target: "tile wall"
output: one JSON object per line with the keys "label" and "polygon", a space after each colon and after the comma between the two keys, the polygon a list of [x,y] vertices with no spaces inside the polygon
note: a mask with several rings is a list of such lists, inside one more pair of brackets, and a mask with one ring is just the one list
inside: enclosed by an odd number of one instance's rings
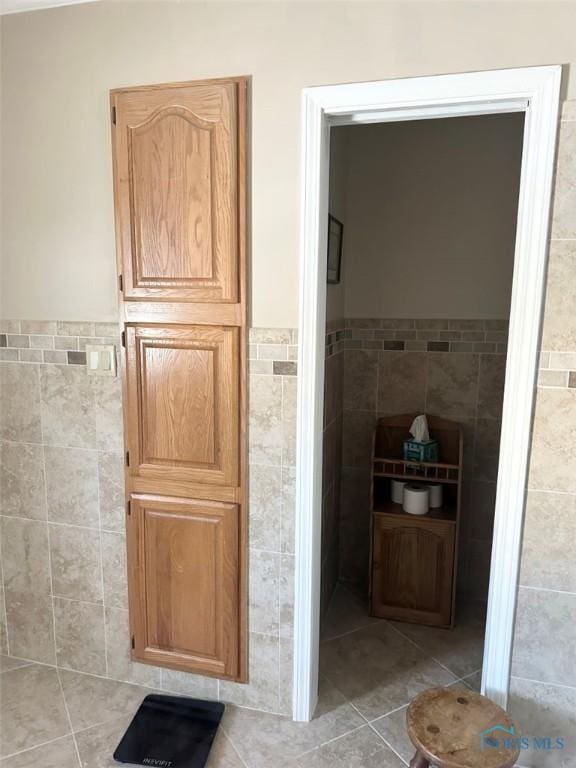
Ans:
{"label": "tile wall", "polygon": [[130,662],[126,584],[121,395],[120,378],[88,377],[84,349],[87,343],[119,343],[116,324],[57,322],[0,321],[0,531],[2,592],[0,602],[0,652],[24,659],[162,689],[226,700],[237,704],[275,712],[291,712],[294,521],[296,372],[297,333],[290,329],[253,329],[250,334],[249,361],[249,458],[250,502],[249,533],[249,624],[250,684],[239,685]]}
{"label": "tile wall", "polygon": [[361,594],[367,591],[370,513],[368,501],[373,430],[378,417],[412,412],[432,414],[460,422],[464,432],[464,479],[458,588],[473,599],[485,599],[487,594],[499,440],[506,355],[507,322],[496,320],[378,319],[346,319],[342,330],[344,346],[342,484],[340,527],[340,578]]}
{"label": "tile wall", "polygon": [[525,766],[576,766],[576,562],[574,554],[576,541],[576,101],[564,104],[560,131],[541,355],[534,421],[512,669],[510,708],[527,734],[551,738],[564,737],[567,746],[561,752],[532,751],[522,755],[519,762]]}
{"label": "tile wall", "polygon": [[321,577],[321,620],[325,616],[340,574],[340,517],[342,458],[344,333],[341,329],[342,321],[337,320],[327,324],[325,367],[323,459],[322,498]]}

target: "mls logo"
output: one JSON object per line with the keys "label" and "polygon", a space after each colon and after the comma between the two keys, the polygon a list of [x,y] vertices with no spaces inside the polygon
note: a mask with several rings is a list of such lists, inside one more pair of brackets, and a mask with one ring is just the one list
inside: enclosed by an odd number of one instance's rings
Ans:
{"label": "mls logo", "polygon": [[480,745],[482,750],[489,748],[497,748],[507,749],[514,748],[517,740],[514,727],[507,728],[501,725],[496,725],[485,730],[480,733]]}

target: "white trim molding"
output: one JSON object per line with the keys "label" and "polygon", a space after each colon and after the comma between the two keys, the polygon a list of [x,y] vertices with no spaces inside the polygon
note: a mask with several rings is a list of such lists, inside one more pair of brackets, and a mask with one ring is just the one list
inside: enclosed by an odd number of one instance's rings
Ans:
{"label": "white trim molding", "polygon": [[296,546],[293,717],[299,721],[311,720],[317,702],[319,646],[321,505],[327,226],[330,129],[333,125],[439,118],[518,111],[525,112],[525,121],[500,454],[482,684],[482,691],[505,707],[509,685],[524,507],[543,302],[551,194],[558,118],[561,66],[545,66],[308,88],[302,93],[302,213],[300,283],[296,516]]}

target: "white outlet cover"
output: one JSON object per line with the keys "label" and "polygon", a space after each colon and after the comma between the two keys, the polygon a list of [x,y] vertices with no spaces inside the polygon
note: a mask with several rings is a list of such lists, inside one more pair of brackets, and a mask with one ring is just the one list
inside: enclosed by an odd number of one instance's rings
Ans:
{"label": "white outlet cover", "polygon": [[116,376],[117,371],[116,360],[116,349],[115,345],[86,345],[85,349],[86,355],[87,371],[88,375],[99,376]]}

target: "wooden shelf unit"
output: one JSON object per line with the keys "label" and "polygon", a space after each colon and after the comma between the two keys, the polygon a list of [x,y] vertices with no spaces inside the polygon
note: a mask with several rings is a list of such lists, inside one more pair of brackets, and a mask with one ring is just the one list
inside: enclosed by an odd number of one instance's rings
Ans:
{"label": "wooden shelf unit", "polygon": [[[382,618],[445,627],[453,627],[457,561],[457,547],[461,505],[463,457],[463,441],[462,428],[458,423],[434,416],[428,416],[430,436],[438,441],[441,462],[416,463],[402,459],[403,444],[416,413],[380,418],[376,425],[373,443],[370,496],[371,518],[370,593],[370,614]],[[443,484],[443,506],[422,516],[410,515],[391,499],[391,482],[395,479],[424,483],[431,482]]]}

